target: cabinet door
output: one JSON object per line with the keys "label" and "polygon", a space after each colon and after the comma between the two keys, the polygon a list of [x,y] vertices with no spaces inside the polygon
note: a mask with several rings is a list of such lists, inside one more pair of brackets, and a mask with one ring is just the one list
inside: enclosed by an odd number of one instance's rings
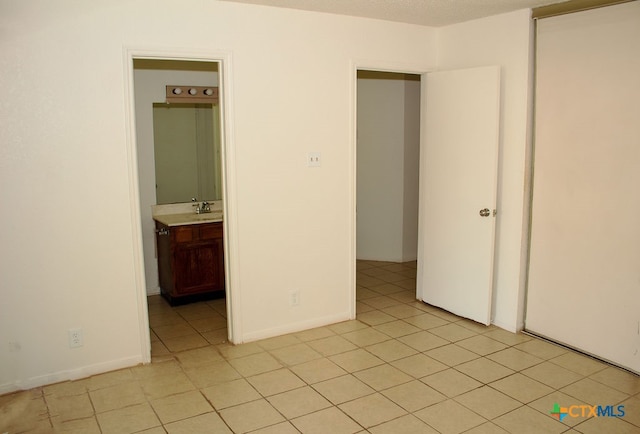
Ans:
{"label": "cabinet door", "polygon": [[191,243],[176,246],[175,253],[175,270],[176,292],[181,295],[205,291],[220,290],[224,288],[223,280],[222,253],[222,240],[211,240],[206,243]]}

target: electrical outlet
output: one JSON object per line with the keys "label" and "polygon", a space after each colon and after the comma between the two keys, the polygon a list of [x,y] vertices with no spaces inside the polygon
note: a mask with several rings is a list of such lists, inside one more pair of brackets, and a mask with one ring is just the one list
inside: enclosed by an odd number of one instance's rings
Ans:
{"label": "electrical outlet", "polygon": [[300,292],[297,290],[292,290],[294,291],[290,291],[290,306],[294,307],[299,306],[300,302]]}
{"label": "electrical outlet", "polygon": [[83,336],[82,329],[80,328],[77,328],[73,329],[69,329],[68,331],[69,347],[72,348],[82,347],[83,345]]}

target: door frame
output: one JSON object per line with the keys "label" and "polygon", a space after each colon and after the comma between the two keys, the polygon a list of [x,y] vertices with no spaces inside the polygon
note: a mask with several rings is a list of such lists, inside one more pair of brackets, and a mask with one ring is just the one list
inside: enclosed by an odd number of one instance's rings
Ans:
{"label": "door frame", "polygon": [[[390,62],[375,60],[352,60],[349,68],[350,78],[351,105],[350,110],[351,115],[350,124],[349,165],[349,200],[350,204],[349,209],[349,232],[351,236],[349,250],[350,263],[349,268],[349,319],[356,319],[356,283],[357,243],[357,217],[356,213],[357,197],[357,76],[358,70],[411,74],[421,75],[421,87],[428,73],[436,71],[435,67],[422,63],[413,64]],[[423,123],[421,119],[420,124],[420,149],[424,146]],[[420,108],[422,114],[427,104],[421,91]],[[416,298],[420,295],[416,289]]]}
{"label": "door frame", "polygon": [[240,294],[237,282],[239,281],[237,234],[237,184],[236,179],[232,108],[232,56],[230,52],[222,51],[198,51],[179,49],[164,50],[145,47],[125,47],[123,51],[125,107],[126,148],[128,169],[129,201],[133,243],[132,247],[133,263],[136,291],[135,300],[137,306],[141,356],[143,363],[149,363],[151,359],[151,350],[144,263],[141,218],[136,128],[134,82],[134,59],[170,60],[187,61],[214,62],[219,64],[220,110],[222,169],[223,208],[225,215],[223,221],[228,339],[233,343],[240,343],[242,339]]}

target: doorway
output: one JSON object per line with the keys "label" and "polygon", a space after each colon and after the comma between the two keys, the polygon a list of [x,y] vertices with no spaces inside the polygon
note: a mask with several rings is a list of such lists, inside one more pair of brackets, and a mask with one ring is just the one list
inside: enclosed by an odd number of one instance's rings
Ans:
{"label": "doorway", "polygon": [[420,140],[420,106],[421,76],[414,74],[361,70],[357,72],[357,99],[356,226],[356,259],[402,263],[416,261],[418,240],[418,196]]}
{"label": "doorway", "polygon": [[[160,54],[147,51],[127,50],[128,81],[126,86],[128,103],[128,145],[130,168],[131,209],[134,234],[134,259],[137,287],[137,298],[141,344],[141,351],[144,363],[151,361],[152,334],[149,329],[149,309],[147,297],[159,293],[155,241],[155,227],[151,214],[151,205],[155,205],[155,186],[153,138],[153,102],[163,102],[164,98],[149,103],[146,116],[140,114],[137,106],[139,102],[136,75],[138,69],[147,68],[147,72],[152,70],[165,68],[163,80],[168,82],[162,84],[160,92],[164,95],[166,85],[197,85],[190,77],[186,83],[179,82],[182,77],[205,75],[213,75],[214,83],[204,82],[206,86],[216,86],[220,88],[219,109],[221,185],[222,197],[220,201],[224,212],[224,242],[226,298],[216,304],[216,310],[226,317],[226,339],[234,343],[235,332],[232,310],[232,286],[235,279],[230,275],[234,262],[231,257],[235,247],[229,232],[233,230],[233,225],[229,223],[228,215],[233,215],[233,207],[230,199],[233,195],[233,173],[229,173],[228,162],[234,156],[226,152],[229,138],[225,135],[229,122],[226,96],[228,87],[228,75],[230,59],[227,54],[186,54],[167,57],[165,53]],[[174,68],[166,68],[167,64],[178,65]]]}

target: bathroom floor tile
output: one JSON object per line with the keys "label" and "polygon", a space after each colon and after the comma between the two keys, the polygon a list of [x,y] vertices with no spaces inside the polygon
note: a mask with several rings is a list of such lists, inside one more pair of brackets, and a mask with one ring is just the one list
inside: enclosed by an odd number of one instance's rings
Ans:
{"label": "bathroom floor tile", "polygon": [[197,348],[203,347],[209,345],[209,342],[199,334],[190,334],[188,335],[164,339],[162,341],[167,348],[172,352],[177,352]]}

